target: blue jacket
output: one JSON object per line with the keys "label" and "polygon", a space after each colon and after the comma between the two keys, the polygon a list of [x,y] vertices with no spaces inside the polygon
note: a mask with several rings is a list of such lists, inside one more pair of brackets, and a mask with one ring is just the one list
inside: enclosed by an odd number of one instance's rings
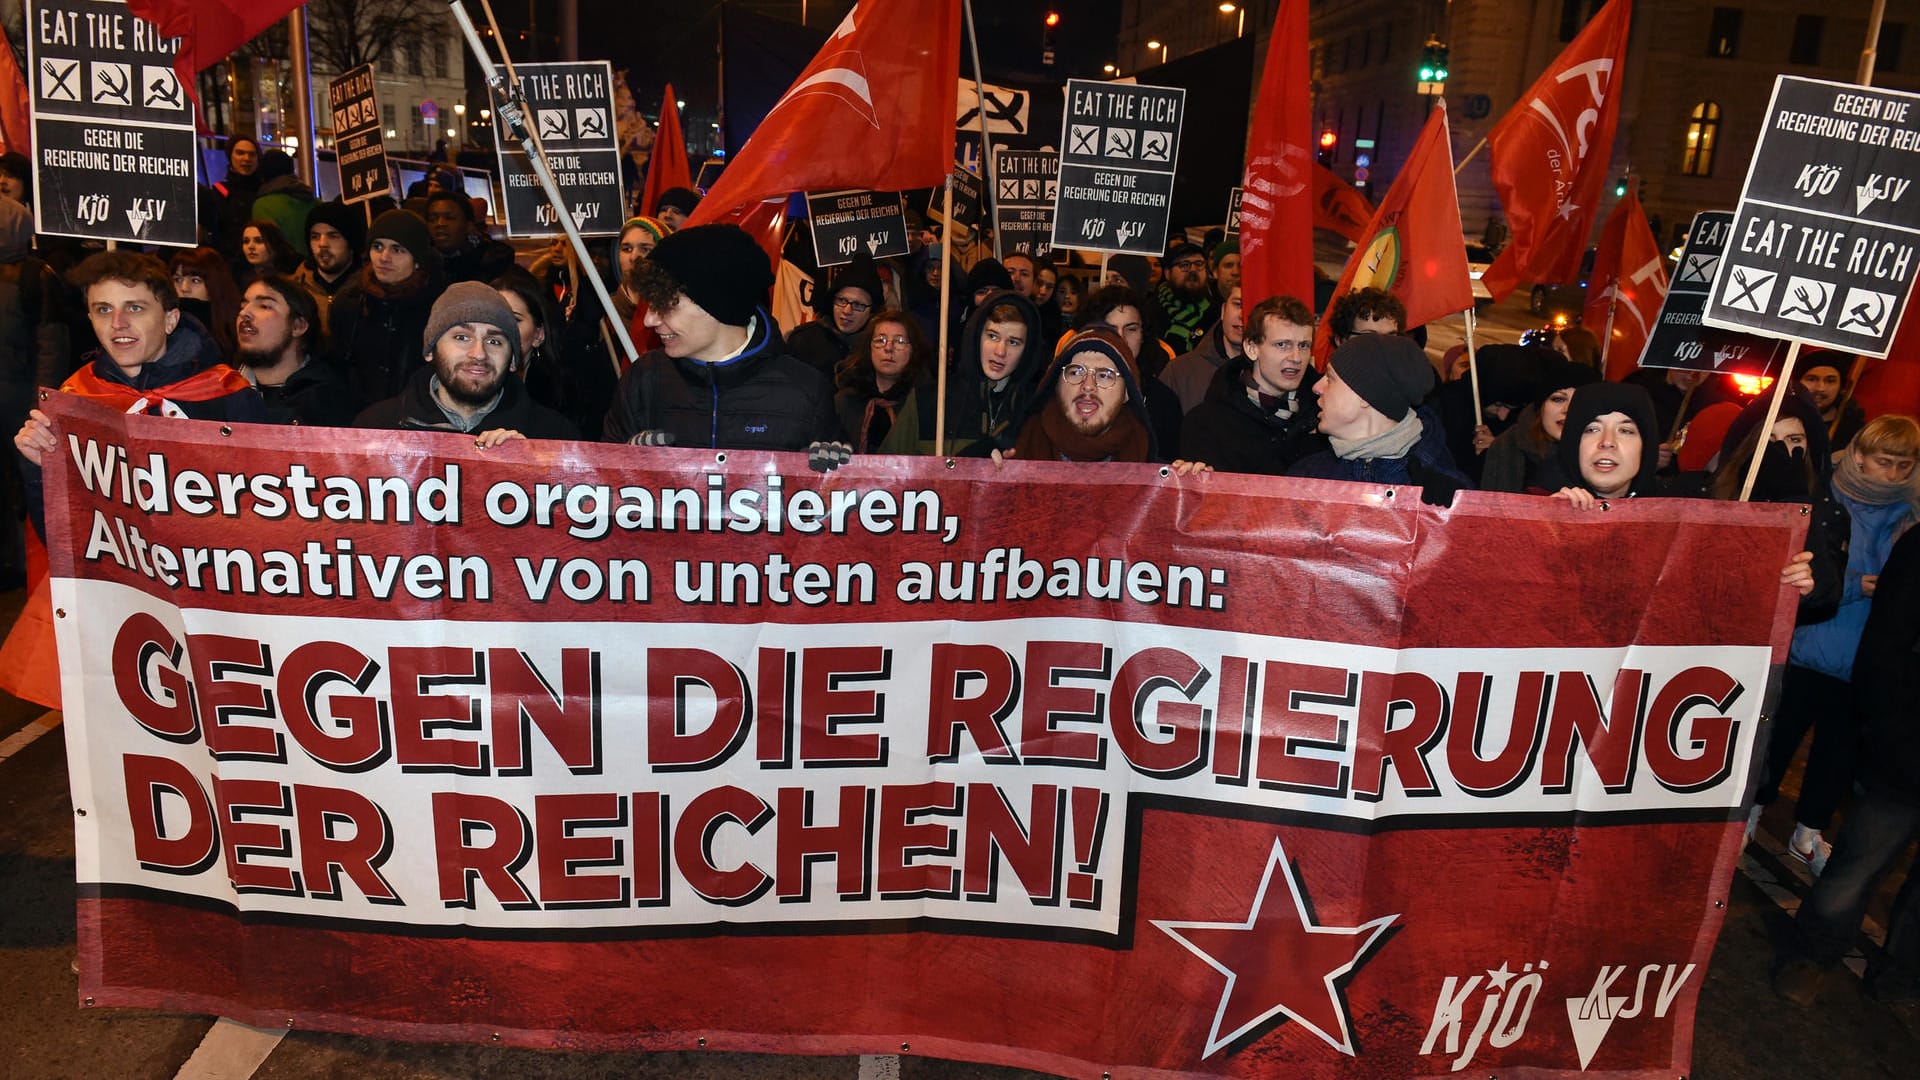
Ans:
{"label": "blue jacket", "polygon": [[1330,449],[1305,457],[1288,471],[1288,476],[1353,481],[1368,483],[1423,485],[1421,476],[1436,473],[1451,481],[1460,489],[1470,489],[1474,485],[1457,467],[1446,445],[1444,433],[1436,415],[1429,407],[1423,406],[1415,412],[1422,422],[1422,433],[1407,454],[1400,458],[1360,459],[1341,459]]}
{"label": "blue jacket", "polygon": [[1897,538],[1912,520],[1910,504],[1903,502],[1881,505],[1862,504],[1834,490],[1830,497],[1852,515],[1839,608],[1831,619],[1798,627],[1794,632],[1789,657],[1791,663],[1843,680],[1850,680],[1859,643],[1873,600],[1862,593],[1861,576],[1880,574]]}

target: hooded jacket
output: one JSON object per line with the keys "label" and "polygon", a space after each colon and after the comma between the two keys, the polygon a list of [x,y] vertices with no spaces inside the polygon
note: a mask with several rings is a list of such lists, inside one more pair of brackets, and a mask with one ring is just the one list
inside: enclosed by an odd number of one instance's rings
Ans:
{"label": "hooded jacket", "polygon": [[[1040,381],[1031,394],[1023,418],[1001,445],[1002,450],[1016,445],[1029,426],[1039,423],[1046,410],[1059,408],[1057,393],[1063,370],[1079,350],[1071,346],[1077,335],[1064,344],[1059,352],[1047,366]],[[1158,446],[1151,417],[1139,377],[1137,363],[1122,362],[1117,365],[1126,393],[1124,407],[1132,416],[1144,436],[1146,462],[1166,462]],[[1112,340],[1124,351],[1116,333]]]}
{"label": "hooded jacket", "polygon": [[[36,386],[56,386],[68,375],[70,337],[64,317],[64,289],[56,274],[32,252],[32,212],[21,202],[0,197],[0,385],[10,388],[7,415],[14,431],[26,420],[25,412]],[[16,420],[13,405],[20,405]]]}
{"label": "hooded jacket", "polygon": [[1569,406],[1562,437],[1555,448],[1567,483],[1593,492],[1593,486],[1582,476],[1579,454],[1582,432],[1592,420],[1610,413],[1621,413],[1633,420],[1641,435],[1641,452],[1636,472],[1629,485],[1629,497],[1655,494],[1660,436],[1652,401],[1644,389],[1629,384],[1598,382],[1578,387]]}
{"label": "hooded jacket", "polygon": [[[366,429],[396,429],[458,432],[432,394],[433,367],[423,364],[409,379],[401,394],[369,406],[353,422],[354,427]],[[515,430],[531,439],[579,439],[578,430],[560,414],[533,401],[518,376],[509,374],[503,384],[500,398],[493,409],[465,433],[476,434],[497,430]]]}
{"label": "hooded jacket", "polygon": [[1311,389],[1321,376],[1308,364],[1301,386],[1293,393],[1293,413],[1285,419],[1263,409],[1249,394],[1247,386],[1255,362],[1243,355],[1219,369],[1208,388],[1205,399],[1188,413],[1181,429],[1180,457],[1206,463],[1218,471],[1283,476],[1296,462],[1327,447],[1326,440],[1315,431],[1319,416],[1317,394]]}
{"label": "hooded jacket", "polygon": [[280,425],[303,426],[350,427],[362,407],[343,375],[330,365],[316,358],[311,358],[279,385],[254,384],[264,400],[269,422]]}
{"label": "hooded jacket", "polygon": [[305,241],[307,215],[319,202],[312,188],[293,175],[273,177],[262,184],[250,210],[250,218],[268,221],[274,224],[296,251],[304,251],[307,246]]}
{"label": "hooded jacket", "polygon": [[833,404],[833,388],[824,376],[785,352],[767,310],[760,308],[753,318],[747,344],[739,355],[717,363],[669,356],[663,349],[644,353],[621,377],[602,433],[606,441],[623,443],[644,430],[669,432],[676,447],[804,451],[812,442],[840,440],[840,426]]}
{"label": "hooded jacket", "polygon": [[[1005,288],[988,295],[961,329],[957,358],[949,373],[946,418],[948,444],[963,454],[985,454],[992,449],[1010,447],[1046,364],[1048,343],[1042,341],[1039,312],[1031,300]],[[930,377],[917,386],[913,398],[903,409],[880,449],[884,453],[932,455],[938,453],[934,437],[937,418],[937,379]],[[990,383],[982,370],[980,340],[988,321],[988,314],[1003,303],[1017,308],[1028,333],[1021,359],[1012,372],[998,384]]]}
{"label": "hooded jacket", "polygon": [[1161,370],[1157,378],[1178,395],[1182,414],[1190,413],[1208,397],[1218,372],[1242,357],[1239,353],[1229,351],[1226,345],[1223,325],[1218,322],[1203,335],[1199,344],[1190,351],[1177,357]]}
{"label": "hooded jacket", "polygon": [[787,335],[786,346],[789,354],[805,362],[830,380],[835,379],[836,369],[850,354],[858,334],[844,335],[838,331],[834,318],[834,298],[841,289],[851,287],[866,291],[872,306],[867,314],[870,318],[885,306],[884,286],[871,259],[861,257],[843,267],[831,276],[829,287],[824,291],[816,288],[812,302],[817,318],[794,329]]}

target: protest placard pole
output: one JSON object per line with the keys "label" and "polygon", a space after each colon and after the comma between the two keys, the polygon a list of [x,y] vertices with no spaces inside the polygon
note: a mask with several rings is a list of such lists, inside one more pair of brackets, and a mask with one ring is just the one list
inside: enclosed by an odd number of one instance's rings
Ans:
{"label": "protest placard pole", "polygon": [[[949,235],[948,244],[941,252],[939,269],[941,277],[937,361],[936,410],[934,440],[937,455],[944,457],[946,452],[945,435],[945,420],[948,383],[948,361],[952,275],[950,271],[953,264],[948,254],[953,237]],[[951,223],[953,182],[950,169],[945,186],[943,213],[944,219]]]}
{"label": "protest placard pole", "polygon": [[1861,85],[1871,85],[1877,58],[1877,42],[1881,31],[1885,5],[1885,0],[1874,0],[1869,16],[1866,34],[1858,65],[1855,81]]}
{"label": "protest placard pole", "polygon": [[[463,0],[450,0],[450,6],[489,87],[495,95],[497,108],[504,126],[521,144],[540,183],[584,269],[593,265],[583,239],[558,190],[537,131],[527,125],[519,85],[488,0],[480,0],[495,40],[501,43],[501,57],[505,72],[504,79],[490,57],[463,5]],[[605,284],[597,273],[584,272],[629,363],[638,359],[638,353],[624,323],[618,318]]]}
{"label": "protest placard pole", "polygon": [[1601,375],[1605,378],[1609,365],[1608,354],[1612,340],[1618,297],[1617,281],[1617,276],[1608,282],[1608,302],[1607,317],[1600,343],[1599,359]]}
{"label": "protest placard pole", "polygon": [[1465,339],[1468,359],[1475,423],[1475,427],[1483,425],[1483,411],[1475,345],[1475,315],[1473,307],[1464,310]]}
{"label": "protest placard pole", "polygon": [[1667,434],[1665,444],[1670,448],[1676,447],[1681,433],[1685,426],[1687,413],[1691,400],[1697,385],[1689,385],[1683,393],[1672,427]]}
{"label": "protest placard pole", "polygon": [[1796,339],[1791,342],[1780,373],[1774,386],[1767,413],[1759,430],[1759,440],[1756,444],[1739,497],[1742,502],[1748,501],[1756,482],[1765,447],[1778,416],[1782,400],[1790,385],[1793,369],[1802,343]]}
{"label": "protest placard pole", "polygon": [[[995,189],[995,174],[992,149],[986,119],[986,98],[971,0],[964,0],[963,7],[973,64],[976,95],[976,111],[982,146],[982,174],[988,202],[987,222],[997,222],[997,193]],[[1001,232],[997,225],[993,229],[993,253],[996,260],[1001,259]],[[950,199],[951,185],[949,181],[948,190]]]}

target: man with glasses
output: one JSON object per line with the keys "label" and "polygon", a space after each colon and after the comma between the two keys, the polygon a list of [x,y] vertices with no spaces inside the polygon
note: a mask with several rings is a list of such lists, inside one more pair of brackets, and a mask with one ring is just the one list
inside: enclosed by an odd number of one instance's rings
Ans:
{"label": "man with glasses", "polygon": [[[1083,329],[1064,343],[1034,399],[1034,405],[1009,451],[994,451],[995,460],[1099,462],[1143,462],[1163,460],[1155,444],[1132,351],[1120,334],[1103,325]],[[1205,464],[1177,460],[1173,465],[1180,474],[1209,470]]]}
{"label": "man with glasses", "polygon": [[830,381],[834,379],[836,370],[852,353],[857,339],[884,298],[884,288],[871,258],[860,256],[833,274],[828,291],[815,291],[816,319],[793,330],[787,337],[788,352],[817,370]]}
{"label": "man with glasses", "polygon": [[1169,324],[1163,339],[1179,354],[1191,352],[1218,315],[1218,307],[1209,284],[1208,259],[1199,245],[1179,240],[1168,251],[1163,260],[1164,275],[1155,295],[1166,314]]}

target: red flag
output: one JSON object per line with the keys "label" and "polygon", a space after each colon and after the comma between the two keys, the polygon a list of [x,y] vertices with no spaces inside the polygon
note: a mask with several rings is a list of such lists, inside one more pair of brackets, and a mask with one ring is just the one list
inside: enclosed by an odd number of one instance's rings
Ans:
{"label": "red flag", "polygon": [[1313,200],[1314,204],[1313,227],[1334,232],[1358,244],[1366,235],[1367,225],[1374,212],[1374,207],[1359,191],[1341,179],[1329,169],[1316,161],[1313,166]]}
{"label": "red flag", "polygon": [[1311,301],[1314,286],[1313,259],[1314,196],[1312,170],[1307,0],[1281,0],[1269,46],[1253,118],[1242,195],[1240,241],[1243,293],[1253,300],[1284,294]]}
{"label": "red flag", "polygon": [[[1375,286],[1400,298],[1407,310],[1406,330],[1472,306],[1473,296],[1453,177],[1450,136],[1444,104],[1439,102],[1426,123],[1405,164],[1370,221],[1333,294],[1335,299],[1352,290]],[[1316,360],[1323,360],[1330,347],[1331,319],[1321,319],[1315,342]]]}
{"label": "red flag", "polygon": [[1605,378],[1618,382],[1635,370],[1669,286],[1665,262],[1638,198],[1631,194],[1619,200],[1607,219],[1597,251],[1583,316],[1583,324],[1597,335],[1609,333],[1609,307],[1612,311],[1610,336],[1603,342]]}
{"label": "red flag", "polygon": [[231,53],[300,6],[303,0],[126,0],[129,12],[153,24],[163,37],[182,39],[173,67],[181,85],[198,106],[197,73],[226,60]]}
{"label": "red flag", "polygon": [[692,187],[692,178],[686,151],[686,143],[681,127],[674,87],[669,82],[666,86],[655,142],[652,150],[639,213],[649,215],[654,213],[660,196],[671,187]]}
{"label": "red flag", "polygon": [[4,29],[0,27],[0,152],[15,151],[30,157],[31,125],[28,107],[29,90]]}
{"label": "red flag", "polygon": [[813,60],[773,108],[693,213],[690,224],[718,221],[735,208],[792,192],[856,188],[892,190],[940,185],[952,166],[959,43],[960,0],[863,0],[851,10]]}
{"label": "red flag", "polygon": [[1488,138],[1492,181],[1503,203],[1512,238],[1481,279],[1496,300],[1506,298],[1521,282],[1570,281],[1576,273],[1602,194],[1617,123],[1632,0],[1613,0],[1585,27],[1494,128]]}

